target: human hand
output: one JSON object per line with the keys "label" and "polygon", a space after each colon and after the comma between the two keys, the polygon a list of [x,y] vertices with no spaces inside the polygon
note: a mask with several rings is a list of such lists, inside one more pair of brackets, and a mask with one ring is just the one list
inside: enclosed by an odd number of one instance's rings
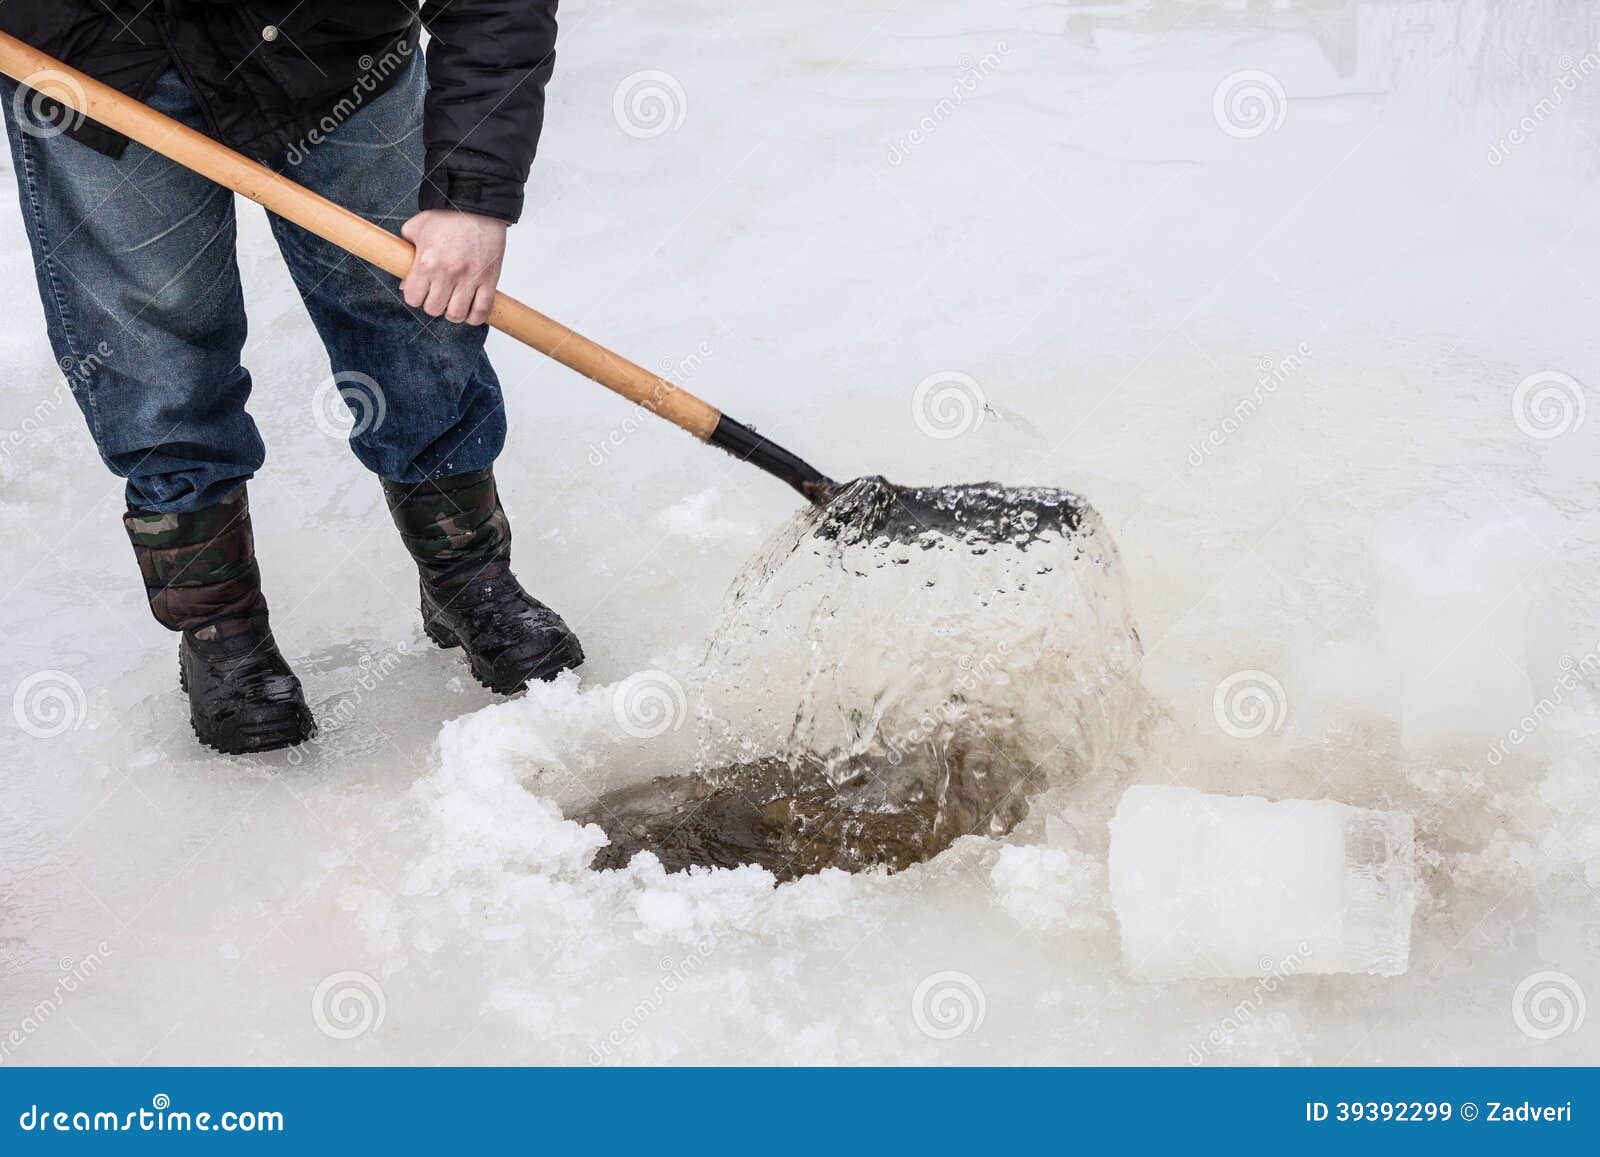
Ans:
{"label": "human hand", "polygon": [[401,285],[405,303],[434,317],[444,316],[450,322],[483,325],[487,320],[494,300],[505,249],[507,222],[466,211],[431,209],[420,212],[405,222],[400,234],[416,248],[415,261]]}

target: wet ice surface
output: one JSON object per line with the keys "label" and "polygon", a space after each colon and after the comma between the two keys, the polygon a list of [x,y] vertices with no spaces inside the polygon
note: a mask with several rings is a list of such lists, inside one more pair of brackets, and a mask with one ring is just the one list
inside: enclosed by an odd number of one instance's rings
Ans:
{"label": "wet ice surface", "polygon": [[[516,293],[688,384],[835,474],[1067,487],[1090,498],[1117,540],[1144,649],[1141,682],[1161,713],[1148,736],[1043,792],[1008,836],[963,838],[930,862],[891,875],[824,872],[778,887],[762,869],[669,875],[644,859],[613,873],[587,870],[602,836],[563,818],[601,795],[694,765],[701,734],[689,683],[730,582],[794,505],[784,488],[629,413],[560,369],[497,341],[514,434],[500,470],[524,581],[577,626],[591,659],[583,674],[497,705],[416,630],[413,581],[370,478],[310,419],[325,366],[257,214],[242,221],[256,412],[272,454],[251,501],[277,633],[323,717],[342,721],[300,762],[211,758],[191,748],[173,675],[173,642],[145,618],[119,509],[45,347],[19,223],[5,214],[0,262],[18,293],[0,344],[0,524],[7,535],[1,691],[49,670],[67,675],[68,728],[48,738],[0,728],[0,1037],[5,1061],[705,1061],[1594,1062],[1596,1026],[1541,1028],[1530,993],[1600,985],[1594,509],[1600,426],[1528,401],[1584,399],[1595,360],[1597,91],[1562,70],[1600,42],[1593,4],[1357,1],[1250,7],[1209,3],[844,6],[765,6],[708,24],[703,6],[569,7],[537,180],[507,278]],[[1124,974],[1106,874],[1107,820],[1130,783],[1352,804],[1416,817],[1418,899],[1407,974],[1142,983]],[[611,119],[618,82],[647,67],[673,73],[689,98],[680,128],[641,140]],[[1249,70],[1277,78],[1283,119],[1219,128],[1213,103],[1224,79]],[[913,402],[926,380],[976,384],[986,406],[954,424]],[[665,691],[667,729],[643,739],[618,724],[620,689]],[[1562,99],[1516,142],[1506,135],[1558,88]],[[952,112],[937,111],[967,70],[979,77]]]}

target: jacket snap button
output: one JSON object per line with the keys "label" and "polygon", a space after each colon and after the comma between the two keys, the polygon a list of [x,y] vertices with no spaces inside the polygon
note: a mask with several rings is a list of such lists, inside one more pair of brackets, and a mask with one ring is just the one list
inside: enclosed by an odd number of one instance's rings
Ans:
{"label": "jacket snap button", "polygon": [[264,41],[271,42],[278,38],[279,30],[277,26],[269,24],[262,29],[261,36]]}

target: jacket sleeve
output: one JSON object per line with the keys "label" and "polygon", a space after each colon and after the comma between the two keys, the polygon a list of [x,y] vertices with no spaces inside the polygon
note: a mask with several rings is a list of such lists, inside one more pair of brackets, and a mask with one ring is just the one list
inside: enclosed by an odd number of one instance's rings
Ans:
{"label": "jacket sleeve", "polygon": [[420,209],[459,209],[515,222],[521,214],[524,190],[542,129],[545,87],[553,71],[557,0],[425,0],[420,16],[431,37],[426,56],[429,87],[425,110],[426,173],[419,196]]}

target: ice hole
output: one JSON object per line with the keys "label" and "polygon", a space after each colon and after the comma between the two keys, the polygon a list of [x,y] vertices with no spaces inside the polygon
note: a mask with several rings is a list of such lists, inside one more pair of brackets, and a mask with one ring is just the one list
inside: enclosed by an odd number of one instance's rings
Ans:
{"label": "ice hole", "polygon": [[900,869],[934,856],[963,834],[1004,835],[1026,815],[1030,798],[1047,787],[1070,783],[1120,747],[1139,714],[1140,647],[1115,546],[1097,513],[1074,494],[1042,488],[1013,490],[991,484],[901,489],[874,477],[853,483],[825,508],[803,510],[775,535],[733,583],[721,623],[693,680],[698,707],[697,752],[691,769],[606,793],[573,817],[600,826],[612,841],[596,855],[595,867],[623,867],[638,851],[653,851],[668,869],[760,863],[782,880],[832,867]]}

